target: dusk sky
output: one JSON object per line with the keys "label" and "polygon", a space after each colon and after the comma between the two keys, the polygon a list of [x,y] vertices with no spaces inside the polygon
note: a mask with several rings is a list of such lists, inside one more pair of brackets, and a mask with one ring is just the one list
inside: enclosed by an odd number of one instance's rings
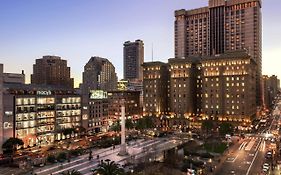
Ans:
{"label": "dusk sky", "polygon": [[[1,0],[0,11],[0,63],[3,63],[5,72],[12,72],[19,73],[25,69],[27,82],[30,82],[30,75],[35,59],[40,58],[44,55],[56,55],[68,60],[68,64],[71,68],[72,77],[74,77],[76,87],[81,81],[82,77],[83,67],[87,62],[91,56],[98,56],[107,58],[115,65],[119,80],[123,75],[123,43],[128,40],[143,39],[145,46],[145,61],[151,61],[152,42],[154,47],[154,60],[167,61],[167,59],[174,56],[174,10],[181,9],[190,9],[208,5],[208,0],[50,0],[46,1],[42,0]],[[281,79],[281,36],[280,38],[281,24],[280,20],[281,14],[281,0],[264,0],[262,5],[263,21],[263,74],[277,74]]]}

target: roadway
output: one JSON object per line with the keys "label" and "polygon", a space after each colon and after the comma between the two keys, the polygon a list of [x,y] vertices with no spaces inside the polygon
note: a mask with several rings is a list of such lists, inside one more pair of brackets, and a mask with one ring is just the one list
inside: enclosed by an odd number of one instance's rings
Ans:
{"label": "roadway", "polygon": [[[279,137],[273,141],[272,138],[274,138],[272,132],[278,129],[278,123],[280,119],[280,111],[276,111],[278,115],[269,115],[267,125],[264,127],[260,127],[255,133],[246,135],[245,139],[240,139],[240,141],[235,143],[232,147],[229,148],[228,152],[223,159],[222,163],[218,167],[215,174],[218,175],[234,174],[237,175],[254,175],[269,174],[273,174],[273,167],[275,160],[276,155],[273,156],[273,159],[267,159],[266,156],[267,152],[276,149],[271,145],[274,145],[276,140],[279,141]],[[263,167],[262,169],[264,163],[268,163],[271,167],[268,172],[263,172]],[[279,106],[277,106],[275,110],[279,110]]]}

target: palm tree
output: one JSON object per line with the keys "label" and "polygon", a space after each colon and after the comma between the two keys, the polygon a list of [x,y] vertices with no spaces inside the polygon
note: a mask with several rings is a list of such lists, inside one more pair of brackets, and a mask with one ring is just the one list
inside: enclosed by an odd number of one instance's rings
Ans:
{"label": "palm tree", "polygon": [[82,175],[82,173],[80,173],[80,172],[73,169],[74,170],[68,171],[70,170],[63,172],[59,173],[62,175]]}
{"label": "palm tree", "polygon": [[119,166],[119,164],[117,164],[113,161],[111,161],[108,159],[107,159],[103,162],[102,162],[99,164],[97,169],[93,170],[93,175],[125,175],[125,173],[124,169]]}

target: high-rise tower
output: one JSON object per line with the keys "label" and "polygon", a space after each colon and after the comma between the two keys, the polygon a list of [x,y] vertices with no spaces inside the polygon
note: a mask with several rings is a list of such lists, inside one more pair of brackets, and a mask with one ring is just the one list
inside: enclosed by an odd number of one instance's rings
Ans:
{"label": "high-rise tower", "polygon": [[63,87],[68,88],[73,88],[74,83],[74,79],[70,77],[70,67],[67,67],[67,61],[60,58],[61,57],[55,56],[43,56],[42,58],[38,59],[36,59],[36,63],[33,66],[33,73],[31,76],[31,84],[48,85]]}
{"label": "high-rise tower", "polygon": [[224,53],[227,51],[231,51],[244,49],[248,50],[248,52],[257,65],[256,79],[257,85],[257,97],[256,101],[258,105],[261,105],[262,100],[261,99],[262,58],[261,39],[261,0],[209,0],[209,6],[191,10],[184,10],[184,9],[175,11],[175,58],[185,58],[196,55],[215,55]]}
{"label": "high-rise tower", "polygon": [[144,44],[142,40],[137,40],[134,42],[126,41],[124,44],[123,52],[124,60],[124,79],[129,80],[142,80],[143,78],[143,70],[141,65],[143,64],[144,60]]}

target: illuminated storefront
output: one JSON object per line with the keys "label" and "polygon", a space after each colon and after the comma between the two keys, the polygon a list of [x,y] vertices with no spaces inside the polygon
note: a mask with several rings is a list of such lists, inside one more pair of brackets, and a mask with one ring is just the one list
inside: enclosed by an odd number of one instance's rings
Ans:
{"label": "illuminated storefront", "polygon": [[11,99],[4,102],[4,109],[8,111],[14,111],[13,120],[9,119],[9,121],[13,121],[13,137],[21,138],[24,142],[24,147],[40,145],[47,145],[57,140],[65,139],[65,137],[62,133],[64,129],[69,128],[76,128],[81,126],[81,97],[77,95],[72,91],[56,90],[41,90],[39,91],[31,89],[23,90],[27,86],[24,86],[19,89],[8,89],[6,93],[7,99]]}

